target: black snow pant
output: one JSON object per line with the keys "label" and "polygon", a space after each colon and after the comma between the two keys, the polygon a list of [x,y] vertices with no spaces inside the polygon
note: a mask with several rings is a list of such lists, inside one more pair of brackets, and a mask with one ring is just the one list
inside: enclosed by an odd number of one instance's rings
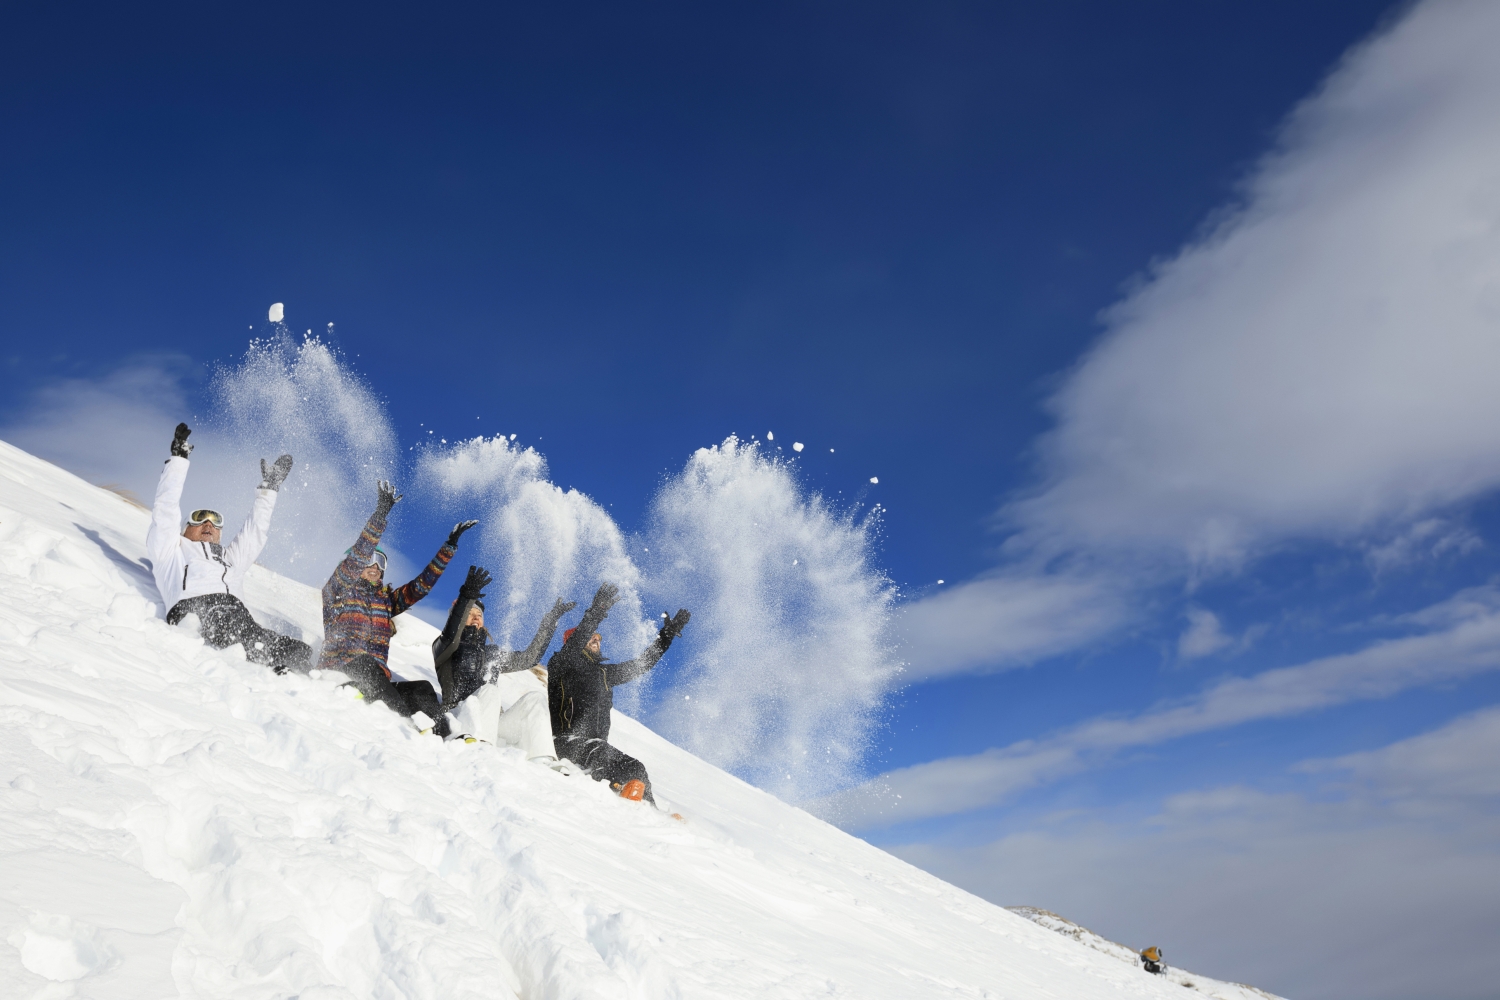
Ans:
{"label": "black snow pant", "polygon": [[553,739],[558,758],[572,761],[586,771],[594,780],[607,780],[612,790],[619,792],[628,781],[639,780],[645,784],[644,800],[655,806],[651,782],[645,766],[639,761],[598,738],[586,739],[559,736]]}
{"label": "black snow pant", "polygon": [[382,702],[403,717],[409,717],[420,710],[436,721],[439,735],[446,735],[446,721],[441,701],[429,681],[393,681],[376,658],[368,654],[361,654],[335,668],[350,678],[350,682],[367,700]]}
{"label": "black snow pant", "polygon": [[271,667],[278,674],[293,670],[304,674],[311,668],[311,650],[307,643],[274,632],[258,625],[240,599],[228,593],[217,593],[190,598],[177,602],[168,613],[166,622],[176,626],[189,612],[199,617],[201,638],[212,647],[221,649],[242,642],[248,661]]}

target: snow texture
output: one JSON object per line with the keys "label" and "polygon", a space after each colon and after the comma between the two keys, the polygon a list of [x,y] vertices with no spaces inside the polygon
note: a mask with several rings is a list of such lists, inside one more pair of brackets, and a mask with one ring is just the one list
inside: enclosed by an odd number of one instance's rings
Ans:
{"label": "snow texture", "polygon": [[[238,647],[215,652],[187,628],[167,626],[143,557],[148,514],[116,496],[0,442],[0,979],[7,997],[159,998],[556,998],[1093,998],[1181,996],[1180,988],[954,888],[692,757],[623,715],[614,722],[618,744],[649,762],[663,806],[685,813],[687,822],[611,795],[603,785],[523,761],[520,750],[424,737],[384,708],[350,698],[336,675],[278,677],[246,661]],[[246,579],[247,602],[259,620],[317,643],[320,620],[317,591],[255,566]],[[391,651],[396,672],[423,677],[431,626],[403,615]]]}
{"label": "snow texture", "polygon": [[[1093,949],[1135,966],[1141,965],[1138,951],[1103,937],[1048,910],[1027,906],[1011,906],[1008,910]],[[1275,995],[1244,984],[1220,981],[1182,970],[1167,964],[1160,978],[1219,1000],[1283,1000]]]}

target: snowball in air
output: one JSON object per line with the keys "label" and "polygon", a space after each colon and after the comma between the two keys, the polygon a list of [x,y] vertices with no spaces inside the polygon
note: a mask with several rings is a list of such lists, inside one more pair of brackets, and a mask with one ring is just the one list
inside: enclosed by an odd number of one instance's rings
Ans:
{"label": "snowball in air", "polygon": [[872,484],[878,484],[878,477],[871,477],[869,481]]}
{"label": "snowball in air", "polygon": [[939,579],[938,581],[937,579],[937,584],[941,585],[945,583],[945,580],[941,579]]}
{"label": "snowball in air", "polygon": [[774,433],[769,430],[766,434],[766,438],[769,442],[774,440]]}
{"label": "snowball in air", "polygon": [[283,320],[284,312],[284,308],[283,303],[278,302],[271,305],[268,312],[268,320],[273,323],[278,323]]}
{"label": "snowball in air", "polygon": [[793,450],[797,452],[801,452],[804,448],[804,444],[800,442],[793,442]]}

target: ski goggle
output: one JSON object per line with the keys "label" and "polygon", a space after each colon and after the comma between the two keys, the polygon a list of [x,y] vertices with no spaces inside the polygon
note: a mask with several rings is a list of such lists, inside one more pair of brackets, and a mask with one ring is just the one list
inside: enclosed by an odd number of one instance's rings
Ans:
{"label": "ski goggle", "polygon": [[[383,576],[386,571],[388,562],[386,553],[381,549],[377,547],[374,551],[371,560],[367,565],[374,565],[378,566]],[[352,548],[345,551],[346,556],[352,555]]]}
{"label": "ski goggle", "polygon": [[197,525],[207,522],[218,528],[222,528],[223,518],[219,512],[209,509],[199,509],[194,511],[189,515],[188,520],[189,525]]}

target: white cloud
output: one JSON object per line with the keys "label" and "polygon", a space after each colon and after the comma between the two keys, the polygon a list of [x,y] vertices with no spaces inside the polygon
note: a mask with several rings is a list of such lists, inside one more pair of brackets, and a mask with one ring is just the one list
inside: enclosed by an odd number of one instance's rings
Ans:
{"label": "white cloud", "polygon": [[1185,613],[1189,623],[1178,639],[1178,656],[1185,661],[1210,655],[1232,644],[1234,640],[1222,631],[1218,616],[1209,610],[1197,607],[1189,607]]}
{"label": "white cloud", "polygon": [[1071,649],[1109,633],[1125,620],[1129,609],[1119,589],[1106,579],[1018,573],[992,576],[957,585],[901,610],[898,628],[910,665],[907,679],[915,681],[982,668],[994,669],[1020,665]]}
{"label": "white cloud", "polygon": [[978,846],[920,843],[888,848],[901,857],[996,902],[1044,906],[1136,948],[1158,943],[1170,962],[1210,976],[1244,981],[1289,997],[1388,1000],[1433,996],[1462,1000],[1492,997],[1500,972],[1500,957],[1491,940],[1500,921],[1500,787],[1492,764],[1500,744],[1500,709],[1492,708],[1421,736],[1373,751],[1299,766],[1300,773],[1342,780],[1286,795],[1233,786],[1172,795],[1145,821],[1057,820]]}
{"label": "white cloud", "polygon": [[[1247,178],[1241,201],[1201,237],[1161,264],[1105,316],[1107,331],[1049,401],[1057,425],[1037,443],[1043,473],[1037,487],[1001,511],[1013,534],[1006,549],[1019,563],[1062,555],[1102,565],[1126,595],[1188,575],[1236,571],[1273,546],[1309,538],[1367,547],[1500,485],[1500,396],[1494,386],[1500,353],[1500,130],[1493,128],[1493,109],[1500,101],[1500,64],[1492,50],[1500,31],[1500,5],[1482,0],[1428,0],[1345,58],[1321,88],[1293,112],[1276,147]],[[931,632],[914,631],[911,662],[983,666],[1012,656],[984,630],[927,645]],[[1013,617],[1024,586],[975,591],[998,621]],[[1027,618],[1032,631],[1065,635],[1072,610],[1060,603],[1050,618]],[[1371,555],[1374,568],[1422,549],[1410,545]],[[1032,657],[1058,651],[1057,642],[1039,643]],[[1097,633],[1083,628],[1076,644],[1094,641]],[[1473,545],[1456,536],[1447,550]]]}
{"label": "white cloud", "polygon": [[1133,717],[1092,719],[1042,740],[1029,740],[967,756],[940,759],[889,772],[861,786],[822,800],[817,811],[851,829],[867,829],[934,816],[953,815],[997,804],[1017,792],[1105,761],[1117,752],[1257,720],[1291,716],[1352,701],[1386,697],[1412,687],[1461,678],[1500,667],[1500,588],[1474,588],[1414,616],[1434,628],[1422,634],[1376,642],[1360,650],[1245,677],[1229,678],[1184,701],[1162,705]]}
{"label": "white cloud", "polygon": [[1390,31],[1352,52],[1321,89],[1292,115],[1280,145],[1246,185],[1244,204],[1199,241],[1155,269],[1149,281],[1108,313],[1109,331],[1051,402],[1059,425],[1041,444],[1049,476],[1044,488],[1008,511],[1029,545],[1154,546],[1200,564],[1234,564],[1276,539],[1302,536],[1345,538],[1500,486],[1500,400],[1492,377],[1500,362],[1500,133],[1490,126],[1500,93],[1500,66],[1491,44],[1500,34],[1500,5],[1450,0],[1420,5]]}
{"label": "white cloud", "polygon": [[185,357],[171,355],[137,360],[99,379],[64,379],[43,386],[31,396],[24,411],[0,430],[1,438],[95,483],[123,485],[149,504],[177,422],[189,418],[180,378],[190,364]]}

